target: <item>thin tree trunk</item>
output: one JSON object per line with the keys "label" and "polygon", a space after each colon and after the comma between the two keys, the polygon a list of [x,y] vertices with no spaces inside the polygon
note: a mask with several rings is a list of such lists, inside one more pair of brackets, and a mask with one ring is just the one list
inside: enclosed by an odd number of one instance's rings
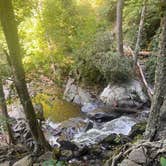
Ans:
{"label": "thin tree trunk", "polygon": [[[145,87],[150,100],[152,99],[153,94],[153,90],[149,87],[145,77],[142,69],[140,63],[139,65],[139,61],[137,61],[136,66],[138,69],[139,73],[141,77],[142,83],[143,81],[144,87]],[[133,57],[133,59],[135,55],[133,50],[129,47],[128,46],[128,50],[132,53],[131,54]]]}
{"label": "thin tree trunk", "polygon": [[6,122],[6,126],[9,138],[9,143],[10,143],[14,144],[15,142],[12,131],[10,124],[8,120],[9,120],[8,111],[7,113],[7,108],[6,104],[5,97],[3,89],[2,79],[0,77],[0,106],[2,113],[3,117],[4,117]]}
{"label": "thin tree trunk", "polygon": [[162,23],[161,22],[162,31],[160,39],[161,40],[160,45],[160,51],[159,55],[157,59],[157,66],[155,78],[155,92],[153,97],[153,101],[151,107],[150,115],[148,121],[145,134],[145,138],[150,139],[148,140],[153,141],[157,135],[159,130],[161,126],[160,116],[161,108],[163,104],[166,97],[166,12],[165,14],[166,9],[166,2],[163,2],[165,5],[162,12],[163,16]]}
{"label": "thin tree trunk", "polygon": [[22,105],[23,105],[24,110],[30,129],[33,137],[37,144],[41,145],[46,150],[50,150],[50,146],[46,140],[36,118],[35,112],[29,95],[26,84],[24,71],[21,58],[21,55],[19,42],[17,30],[15,18],[14,14],[11,0],[0,0],[0,17],[3,30],[5,36],[9,51],[9,56],[12,70],[14,77],[14,81],[16,88],[18,94]]}
{"label": "thin tree trunk", "polygon": [[117,50],[119,54],[119,55],[123,56],[124,55],[123,46],[123,35],[122,24],[123,10],[123,6],[124,0],[118,0],[117,5],[117,12],[116,10],[117,14],[116,17],[117,21],[116,19],[117,29]]}
{"label": "thin tree trunk", "polygon": [[144,3],[142,8],[140,22],[138,32],[136,44],[134,52],[134,59],[133,57],[134,65],[134,70],[136,68],[138,56],[140,49],[140,44],[142,39],[142,35],[144,23],[145,16],[146,10],[146,0],[144,0]]}

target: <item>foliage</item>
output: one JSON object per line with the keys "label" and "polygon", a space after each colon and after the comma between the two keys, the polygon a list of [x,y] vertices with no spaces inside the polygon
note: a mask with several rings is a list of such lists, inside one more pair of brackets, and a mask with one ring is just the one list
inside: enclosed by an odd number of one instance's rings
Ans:
{"label": "foliage", "polygon": [[166,166],[166,160],[163,156],[162,158],[161,156],[160,161],[161,166]]}
{"label": "foliage", "polygon": [[[117,82],[127,80],[129,75],[133,75],[131,73],[130,61],[126,58],[119,59],[118,55],[116,53],[115,32],[116,10],[116,0],[54,0],[12,0],[18,26],[20,41],[24,67],[27,73],[37,71],[42,72],[53,79],[57,83],[62,84],[62,82],[70,72],[72,70],[75,76],[81,81],[90,83]],[[135,46],[136,36],[140,19],[140,15],[143,2],[142,0],[130,0],[125,1],[123,13],[123,27],[125,43]],[[147,47],[156,51],[158,43],[160,15],[160,10],[155,0],[149,0],[147,3],[147,9],[144,27],[142,48]],[[5,42],[1,28],[0,30],[0,44],[3,48],[7,48]],[[151,69],[154,70],[154,65],[147,67],[151,78]],[[113,32],[109,34],[110,30]]]}
{"label": "foliage", "polygon": [[[112,83],[126,81],[130,79],[132,75],[132,66],[131,62],[128,58],[117,55],[115,47],[114,37],[112,33],[108,31],[97,34],[95,39],[91,45],[89,45],[81,51],[79,55],[76,55],[79,57],[77,65],[77,68],[81,76],[79,77],[84,77],[88,74],[90,81],[94,81],[95,79],[100,81],[102,77],[108,82],[114,82]],[[82,65],[83,66],[85,67],[83,69]],[[92,77],[89,76],[93,75],[92,76]]]}
{"label": "foliage", "polygon": [[155,56],[151,56],[145,64],[146,68],[147,78],[149,82],[150,83],[154,84],[155,78],[155,73],[157,62],[157,57]]}
{"label": "foliage", "polygon": [[6,131],[7,127],[6,125],[7,123],[11,124],[12,122],[12,120],[11,119],[7,119],[7,118],[1,115],[0,116],[0,130],[2,131]]}
{"label": "foliage", "polygon": [[[129,0],[125,2],[124,11],[123,28],[124,28],[125,38],[126,42],[130,44],[135,46],[136,36],[140,19],[142,4],[143,6],[143,1],[141,0],[136,0],[138,1],[133,0]],[[159,28],[160,24],[159,9],[157,3],[158,2],[154,0],[150,0],[146,2],[147,6],[145,21],[144,26],[143,35],[143,41],[141,45],[143,48],[147,46],[151,39],[155,34],[155,31]]]}
{"label": "foliage", "polygon": [[57,161],[52,159],[44,162],[43,162],[42,166],[66,166],[65,162],[61,161]]}

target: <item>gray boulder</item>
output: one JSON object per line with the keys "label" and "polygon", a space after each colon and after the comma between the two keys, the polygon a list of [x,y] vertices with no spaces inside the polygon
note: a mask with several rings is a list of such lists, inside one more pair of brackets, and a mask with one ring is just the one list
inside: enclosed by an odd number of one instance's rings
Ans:
{"label": "gray boulder", "polygon": [[127,107],[138,107],[142,104],[147,102],[148,99],[146,95],[144,94],[143,89],[143,88],[140,82],[136,80],[132,80],[129,82],[116,85],[108,85],[103,91],[100,96],[100,98],[103,102],[112,106]]}
{"label": "gray boulder", "polygon": [[13,166],[32,166],[32,158],[29,156],[27,156],[25,157],[13,164]]}
{"label": "gray boulder", "polygon": [[83,89],[77,85],[75,83],[74,79],[70,78],[69,79],[66,86],[64,93],[64,97],[63,98],[68,101],[71,102],[73,102],[81,105],[85,105],[86,103],[90,103],[94,101],[94,97],[93,99],[91,94],[89,94],[91,93]]}
{"label": "gray boulder", "polygon": [[124,159],[126,160],[123,160],[121,164],[118,164],[118,166],[142,166],[128,159]]}

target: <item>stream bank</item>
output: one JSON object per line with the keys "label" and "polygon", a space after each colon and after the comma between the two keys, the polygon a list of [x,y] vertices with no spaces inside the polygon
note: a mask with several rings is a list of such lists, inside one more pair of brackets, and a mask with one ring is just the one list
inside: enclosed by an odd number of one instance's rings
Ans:
{"label": "stream bank", "polygon": [[[32,82],[28,83],[29,92],[34,102],[42,104],[44,113],[46,120],[42,122],[43,130],[46,137],[57,153],[54,157],[57,160],[63,161],[68,163],[78,165],[103,165],[116,148],[128,142],[132,142],[134,138],[143,133],[145,127],[140,131],[140,127],[135,128],[136,125],[145,121],[148,115],[148,105],[147,107],[148,100],[146,96],[143,92],[143,89],[139,81],[133,80],[127,84],[115,85],[108,85],[98,96],[93,91],[84,89],[75,84],[73,80],[69,79],[62,100],[62,91],[58,89],[53,83],[47,82]],[[14,101],[9,108],[11,110],[9,114],[15,121],[13,128],[16,134],[16,138],[23,144],[25,144],[31,148],[33,148],[33,141],[29,130],[28,129],[23,111],[18,100],[14,96]],[[124,108],[119,110],[116,108]],[[52,152],[50,156],[54,155]],[[65,100],[67,100],[67,105]],[[138,133],[140,134],[133,134]]]}

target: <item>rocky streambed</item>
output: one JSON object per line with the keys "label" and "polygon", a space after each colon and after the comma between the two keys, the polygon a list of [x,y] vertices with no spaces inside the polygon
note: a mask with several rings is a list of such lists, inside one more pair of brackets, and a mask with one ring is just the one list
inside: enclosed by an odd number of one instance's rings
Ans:
{"label": "rocky streambed", "polygon": [[[47,93],[43,92],[43,89],[38,90],[32,82],[28,85],[30,93],[34,101],[39,101],[44,106],[43,110],[46,116],[46,120],[41,123],[46,137],[54,149],[45,159],[41,159],[36,162],[41,163],[53,157],[55,159],[59,161],[63,161],[69,165],[87,165],[102,166],[113,154],[115,149],[129,142],[131,142],[136,138],[141,136],[145,129],[146,119],[148,116],[148,99],[144,93],[140,82],[136,80],[132,80],[131,82],[118,85],[108,85],[99,95],[92,91],[84,89],[75,84],[74,79],[69,79],[65,89],[63,99],[58,98],[59,102],[53,103],[53,101],[57,100],[57,94],[52,93],[54,89],[47,91]],[[14,102],[11,106],[16,108],[10,112],[10,116],[16,120],[13,126],[17,140],[31,148],[33,148],[33,141],[29,130],[28,129],[23,111],[18,102]],[[65,101],[72,103],[65,106]],[[56,113],[56,118],[52,118],[55,111]],[[38,94],[44,94],[44,102],[42,99],[42,95]],[[63,117],[60,121],[57,116]],[[45,89],[48,86],[44,85]],[[74,104],[80,104],[78,106]]]}

